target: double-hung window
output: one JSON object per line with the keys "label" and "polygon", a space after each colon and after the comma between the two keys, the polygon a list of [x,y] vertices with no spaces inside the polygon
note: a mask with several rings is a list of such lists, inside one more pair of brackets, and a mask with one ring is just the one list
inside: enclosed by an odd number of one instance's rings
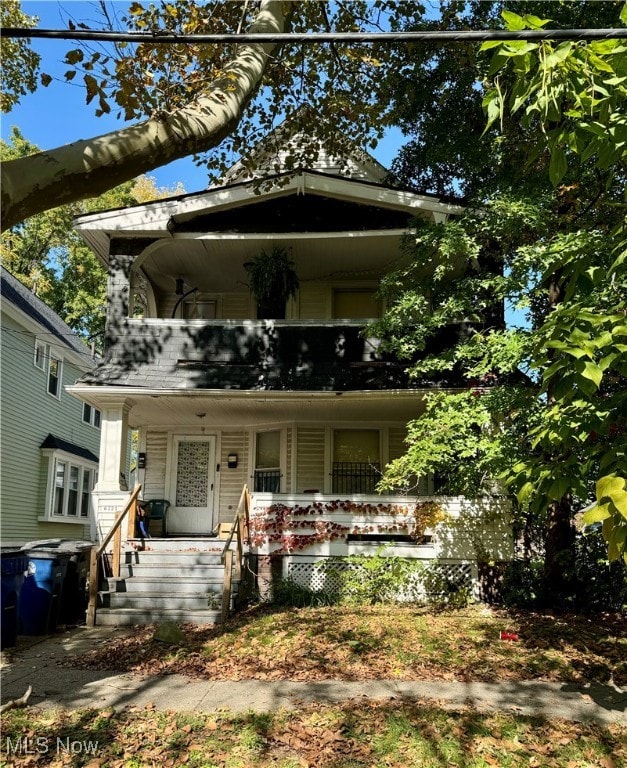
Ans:
{"label": "double-hung window", "polygon": [[100,428],[101,424],[101,412],[97,409],[86,403],[83,403],[83,413],[82,420],[86,423],[98,428]]}
{"label": "double-hung window", "polygon": [[53,352],[51,345],[36,339],[33,362],[35,366],[46,374],[46,388],[48,393],[58,399],[61,398],[63,362],[62,358]]}
{"label": "double-hung window", "polygon": [[254,492],[280,493],[281,485],[281,430],[276,430],[259,432],[256,434],[254,484]]}
{"label": "double-hung window", "polygon": [[380,444],[380,434],[378,430],[362,429],[338,429],[333,432],[332,492],[337,493],[371,494],[375,492],[377,484],[381,477]]}

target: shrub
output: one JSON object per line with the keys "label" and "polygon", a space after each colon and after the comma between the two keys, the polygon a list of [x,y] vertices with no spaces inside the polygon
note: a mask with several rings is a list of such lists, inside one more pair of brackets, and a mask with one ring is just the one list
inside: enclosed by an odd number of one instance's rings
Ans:
{"label": "shrub", "polygon": [[337,596],[326,590],[315,590],[300,584],[289,578],[285,578],[277,581],[273,586],[272,603],[277,606],[284,607],[319,607],[327,605],[331,605],[337,602]]}

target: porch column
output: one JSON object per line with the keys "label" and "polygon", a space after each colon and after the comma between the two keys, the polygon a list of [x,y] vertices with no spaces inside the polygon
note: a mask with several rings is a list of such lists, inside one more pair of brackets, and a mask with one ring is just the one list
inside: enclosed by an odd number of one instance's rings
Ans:
{"label": "porch column", "polygon": [[128,436],[128,417],[133,401],[126,399],[122,399],[118,401],[108,403],[101,408],[101,433],[98,482],[96,488],[97,492],[124,491],[128,490],[128,478],[123,477],[127,462]]}

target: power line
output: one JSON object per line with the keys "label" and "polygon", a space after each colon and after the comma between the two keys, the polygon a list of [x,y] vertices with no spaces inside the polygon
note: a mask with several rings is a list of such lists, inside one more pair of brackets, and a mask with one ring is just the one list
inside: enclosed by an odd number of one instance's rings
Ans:
{"label": "power line", "polygon": [[571,29],[495,30],[424,30],[405,32],[389,32],[363,33],[357,32],[253,33],[186,34],[161,31],[141,32],[74,29],[61,30],[15,27],[0,28],[0,36],[15,38],[37,38],[75,40],[168,44],[231,43],[363,43],[399,43],[424,41],[458,42],[473,41],[496,41],[586,40],[602,40],[616,38],[627,38],[627,28]]}

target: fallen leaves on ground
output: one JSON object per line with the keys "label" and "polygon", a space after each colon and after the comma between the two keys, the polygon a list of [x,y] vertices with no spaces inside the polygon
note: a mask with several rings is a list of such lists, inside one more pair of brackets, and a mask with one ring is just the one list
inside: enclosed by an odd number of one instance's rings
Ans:
{"label": "fallen leaves on ground", "polygon": [[[115,768],[192,765],[254,767],[285,766],[291,768],[359,768],[373,765],[422,768],[444,768],[541,766],[545,768],[615,768],[627,761],[627,729],[500,713],[480,713],[470,707],[447,711],[429,701],[367,701],[360,699],[332,705],[317,704],[269,713],[249,712],[238,716],[225,710],[213,714],[160,712],[147,708],[130,707],[104,717],[97,709],[71,712],[13,711],[3,719],[3,739],[0,752],[11,766],[48,766],[81,765],[90,768]],[[19,746],[27,733],[49,747],[27,753]],[[72,754],[53,748],[59,738],[62,743],[91,746]]]}
{"label": "fallen leaves on ground", "polygon": [[[490,610],[479,606],[438,613],[419,608],[392,606],[334,606],[321,608],[281,609],[260,606],[238,615],[223,627],[200,627],[184,624],[186,641],[172,647],[153,640],[154,626],[135,628],[131,634],[109,640],[83,655],[70,657],[66,663],[74,667],[128,671],[149,675],[180,674],[194,677],[223,680],[367,680],[376,679],[480,681],[531,680],[627,684],[627,626],[623,616],[583,617]],[[501,629],[517,633],[518,641],[500,641]]]}

